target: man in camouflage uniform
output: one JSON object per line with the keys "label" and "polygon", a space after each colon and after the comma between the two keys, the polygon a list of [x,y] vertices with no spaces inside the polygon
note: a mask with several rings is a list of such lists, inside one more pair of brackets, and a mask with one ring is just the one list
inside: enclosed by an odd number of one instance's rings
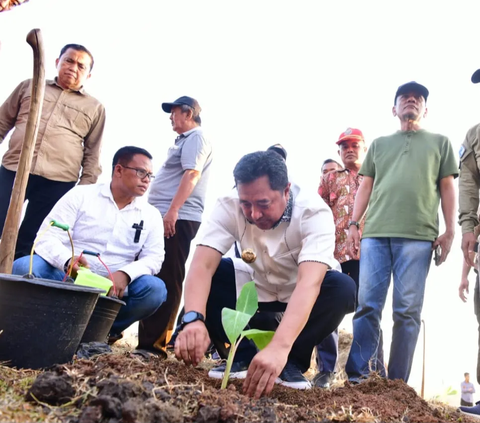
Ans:
{"label": "man in camouflage uniform", "polygon": [[[474,254],[477,238],[474,233],[474,228],[479,225],[478,213],[479,203],[480,175],[480,124],[477,124],[468,131],[465,139],[460,149],[459,205],[459,223],[462,229],[462,249],[466,264],[473,267],[474,265]],[[477,360],[477,380],[480,384],[480,317],[479,284],[478,273],[476,283],[474,294],[474,308],[479,326],[479,348]],[[471,79],[473,83],[480,83],[480,69],[473,74]]]}

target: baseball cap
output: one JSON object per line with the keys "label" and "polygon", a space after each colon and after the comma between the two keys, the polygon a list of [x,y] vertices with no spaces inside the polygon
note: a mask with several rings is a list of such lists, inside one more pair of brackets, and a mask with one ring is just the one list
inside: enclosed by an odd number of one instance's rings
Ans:
{"label": "baseball cap", "polygon": [[473,74],[471,78],[472,83],[479,83],[480,81],[480,68],[473,73]]}
{"label": "baseball cap", "polygon": [[346,140],[351,140],[364,141],[364,137],[362,133],[359,129],[352,128],[348,128],[343,132],[341,133],[337,142],[336,143],[337,145],[341,143]]}
{"label": "baseball cap", "polygon": [[283,158],[285,161],[287,157],[287,153],[285,149],[281,144],[278,143],[268,147],[267,151],[274,151],[283,157]]}
{"label": "baseball cap", "polygon": [[426,103],[429,93],[428,89],[424,86],[414,81],[412,81],[399,86],[395,95],[394,104],[396,104],[396,99],[397,101],[398,96],[411,92],[414,92],[420,94],[424,97]]}
{"label": "baseball cap", "polygon": [[171,113],[172,108],[176,106],[186,105],[191,107],[192,108],[199,114],[201,112],[201,108],[199,105],[198,101],[191,97],[187,96],[183,96],[171,103],[162,103],[162,109],[167,113]]}

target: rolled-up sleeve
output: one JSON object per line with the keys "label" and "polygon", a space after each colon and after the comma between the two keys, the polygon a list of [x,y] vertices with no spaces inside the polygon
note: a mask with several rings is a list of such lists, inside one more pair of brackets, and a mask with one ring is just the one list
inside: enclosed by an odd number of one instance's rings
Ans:
{"label": "rolled-up sleeve", "polygon": [[238,239],[238,229],[236,215],[236,202],[231,198],[220,198],[217,202],[213,211],[206,222],[202,224],[199,241],[198,245],[207,246],[216,250],[223,255],[227,253],[232,246],[236,239]]}
{"label": "rolled-up sleeve", "polygon": [[98,178],[102,171],[102,168],[100,162],[100,157],[102,141],[106,117],[104,105],[98,104],[98,112],[87,137],[84,140],[84,153],[82,163],[82,171],[79,183],[81,185],[92,184],[96,183]]}
{"label": "rolled-up sleeve", "polygon": [[2,142],[11,129],[13,129],[15,125],[20,108],[21,100],[25,94],[26,89],[30,84],[29,79],[19,84],[15,89],[0,107],[0,142]]}
{"label": "rolled-up sleeve", "polygon": [[303,212],[301,223],[301,248],[298,259],[298,263],[306,261],[312,261],[324,263],[331,269],[338,269],[339,265],[337,261],[334,257],[335,237],[335,227],[333,219],[333,214],[326,204],[321,209],[316,208],[314,209],[306,208]]}

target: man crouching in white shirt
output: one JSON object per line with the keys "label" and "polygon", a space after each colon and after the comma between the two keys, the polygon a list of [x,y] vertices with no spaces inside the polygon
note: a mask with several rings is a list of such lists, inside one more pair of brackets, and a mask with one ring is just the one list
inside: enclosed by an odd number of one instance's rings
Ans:
{"label": "man crouching in white shirt", "polygon": [[[236,241],[250,269],[259,296],[259,312],[285,312],[269,345],[259,352],[246,338],[239,344],[229,377],[245,378],[244,391],[247,395],[255,397],[270,393],[275,382],[298,390],[312,387],[303,374],[309,367],[313,348],[338,326],[346,314],[354,311],[356,285],[349,276],[332,269],[338,269],[339,265],[333,256],[335,240],[335,229],[331,210],[321,198],[304,192],[297,186],[289,182],[285,161],[274,151],[261,151],[243,156],[234,169],[236,190],[220,199],[202,230],[203,234],[197,247],[186,280],[185,309],[180,332],[175,343],[175,356],[189,364],[198,365],[211,339],[214,344],[228,341],[221,323],[222,307],[234,308],[237,299],[235,272],[231,260],[221,258]],[[209,371],[209,377],[222,378],[225,371],[225,364]],[[250,322],[250,328],[258,328],[255,315]]]}
{"label": "man crouching in white shirt", "polygon": [[[160,270],[164,257],[164,235],[161,213],[145,200],[138,198],[145,194],[153,177],[152,170],[151,154],[142,148],[127,146],[118,150],[113,159],[111,184],[77,185],[60,199],[45,219],[39,230],[39,234],[46,229],[52,220],[69,226],[72,236],[75,252],[74,264],[84,249],[100,254],[101,259],[111,271],[116,294],[127,304],[120,309],[109,336],[114,339],[120,337],[121,332],[135,322],[146,318],[154,313],[166,300],[167,294],[164,282],[155,276]],[[72,251],[68,235],[59,229],[51,228],[37,240],[33,262],[33,276],[40,278],[62,281],[72,258]],[[91,271],[102,276],[109,277],[108,272],[101,262],[92,256],[87,259],[83,254],[79,262],[73,266],[72,276],[75,277],[80,265],[89,267]],[[15,260],[12,274],[23,275],[29,273],[30,255]],[[109,294],[113,294],[112,288]]]}

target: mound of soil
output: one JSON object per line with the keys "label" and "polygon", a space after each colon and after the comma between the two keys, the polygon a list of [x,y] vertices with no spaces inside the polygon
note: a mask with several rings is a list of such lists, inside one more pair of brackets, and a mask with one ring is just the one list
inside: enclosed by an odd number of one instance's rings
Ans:
{"label": "mound of soil", "polygon": [[[397,422],[472,422],[477,420],[440,404],[432,405],[420,398],[413,389],[403,382],[387,380],[374,376],[358,385],[350,385],[347,381],[343,386],[326,390],[316,388],[306,391],[299,391],[277,385],[270,396],[255,400],[241,394],[241,381],[232,381],[226,390],[219,390],[221,381],[208,378],[205,365],[196,368],[188,367],[173,358],[162,361],[156,358],[145,361],[127,352],[99,355],[92,359],[79,359],[68,365],[57,366],[52,370],[40,373],[30,386],[25,389],[25,399],[30,401],[31,407],[40,407],[47,421],[73,423],[196,422],[200,423],[229,422],[307,422],[320,421]],[[15,414],[2,413],[0,400],[0,421],[7,421],[9,416],[15,418]]]}

